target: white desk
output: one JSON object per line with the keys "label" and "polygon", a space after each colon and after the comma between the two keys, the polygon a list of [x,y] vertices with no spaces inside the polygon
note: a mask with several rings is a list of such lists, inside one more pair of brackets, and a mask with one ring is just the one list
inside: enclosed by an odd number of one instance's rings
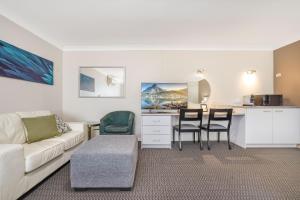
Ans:
{"label": "white desk", "polygon": [[[141,130],[142,136],[141,134],[142,140],[142,148],[171,148],[171,144],[173,139],[172,136],[172,126],[178,124],[179,117],[179,113],[142,113]],[[236,143],[236,140],[239,140],[237,132],[238,127],[243,124],[245,114],[243,109],[239,109],[233,113],[233,116],[231,128],[231,139],[233,143]],[[183,133],[182,136],[182,141],[191,141],[193,137],[191,133]],[[208,111],[203,113],[204,116],[203,123],[206,123],[208,118]],[[211,132],[211,140],[215,140],[217,135]],[[221,134],[220,140],[224,140],[227,139],[225,134]],[[206,138],[206,134],[203,130],[202,138]],[[175,140],[178,141],[178,136],[179,135],[175,134]]]}
{"label": "white desk", "polygon": [[[296,147],[300,142],[300,108],[294,107],[238,107],[234,109],[230,133],[231,137],[231,142],[243,148],[254,147]],[[173,125],[178,124],[179,113],[142,113],[142,127],[141,125],[142,148],[171,148],[172,136],[172,129]],[[182,134],[182,141],[192,141],[192,133],[186,133]],[[210,137],[212,141],[217,139],[217,133],[211,133]],[[203,123],[207,123],[208,113],[204,113]],[[227,140],[226,134],[221,134],[220,140]],[[202,138],[204,142],[206,139],[206,132],[202,131]],[[175,134],[175,140],[178,140],[178,134]]]}

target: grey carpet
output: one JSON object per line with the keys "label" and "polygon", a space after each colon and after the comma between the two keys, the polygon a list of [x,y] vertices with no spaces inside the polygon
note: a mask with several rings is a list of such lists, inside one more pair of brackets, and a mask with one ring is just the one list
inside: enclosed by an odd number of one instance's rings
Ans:
{"label": "grey carpet", "polygon": [[132,191],[102,190],[73,191],[70,187],[69,174],[69,164],[65,166],[24,197],[22,197],[28,200],[32,199],[67,200],[72,199],[77,200],[81,199],[90,200],[103,199],[107,200],[120,199],[158,200],[211,199],[220,199],[227,200],[236,199],[240,200],[249,199],[300,199],[300,149],[249,149],[245,150],[235,146],[230,152],[227,148],[226,143],[213,143],[211,151],[206,150],[200,151],[197,145],[190,143],[184,143],[182,153],[176,147],[171,150],[165,149],[146,149],[140,150],[135,185]]}

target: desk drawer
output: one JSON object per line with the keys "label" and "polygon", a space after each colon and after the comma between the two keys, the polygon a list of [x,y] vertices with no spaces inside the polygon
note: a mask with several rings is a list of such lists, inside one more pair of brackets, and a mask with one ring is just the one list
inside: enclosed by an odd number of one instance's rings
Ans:
{"label": "desk drawer", "polygon": [[147,135],[151,134],[149,135],[161,135],[166,134],[170,135],[171,134],[171,130],[170,126],[143,126],[143,131],[142,129],[143,134]]}
{"label": "desk drawer", "polygon": [[171,142],[171,140],[170,135],[143,135],[143,139],[142,143],[145,144],[170,144]]}
{"label": "desk drawer", "polygon": [[163,126],[171,126],[171,117],[169,116],[143,116],[142,120],[143,124],[143,126],[147,126],[149,125],[156,126],[154,125]]}

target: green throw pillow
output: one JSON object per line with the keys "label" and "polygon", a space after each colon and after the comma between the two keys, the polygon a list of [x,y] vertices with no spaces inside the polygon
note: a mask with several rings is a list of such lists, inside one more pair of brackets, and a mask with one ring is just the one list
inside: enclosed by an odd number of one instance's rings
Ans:
{"label": "green throw pillow", "polygon": [[57,136],[61,135],[58,131],[56,124],[56,122],[55,115],[48,115],[50,116],[45,116],[30,118],[22,118],[22,120],[27,130],[27,143],[31,143],[39,141]]}

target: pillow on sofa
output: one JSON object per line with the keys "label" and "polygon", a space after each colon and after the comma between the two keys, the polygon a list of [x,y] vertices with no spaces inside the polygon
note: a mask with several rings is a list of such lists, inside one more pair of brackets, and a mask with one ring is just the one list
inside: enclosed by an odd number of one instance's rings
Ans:
{"label": "pillow on sofa", "polygon": [[62,118],[57,115],[55,115],[57,127],[59,133],[63,134],[64,133],[68,133],[66,132],[72,131],[72,130],[68,124],[64,122]]}
{"label": "pillow on sofa", "polygon": [[56,120],[54,115],[51,115],[47,116],[43,116],[31,118],[22,118],[22,120],[27,131],[27,143],[31,143],[39,141],[61,135],[58,131],[56,124]]}

